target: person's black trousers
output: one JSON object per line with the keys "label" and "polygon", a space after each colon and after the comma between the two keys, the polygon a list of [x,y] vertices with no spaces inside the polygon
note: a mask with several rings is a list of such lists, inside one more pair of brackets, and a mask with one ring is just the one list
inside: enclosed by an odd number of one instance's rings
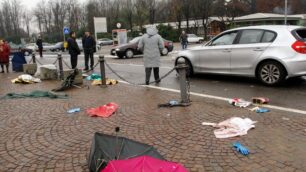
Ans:
{"label": "person's black trousers", "polygon": [[72,55],[71,53],[70,57],[71,63],[71,68],[74,69],[77,67],[78,55]]}
{"label": "person's black trousers", "polygon": [[39,48],[39,51],[40,57],[43,57],[43,53],[42,55],[43,51],[43,48]]}
{"label": "person's black trousers", "polygon": [[[155,67],[153,68],[155,81],[158,83],[160,82],[159,73],[159,67]],[[147,85],[148,85],[150,80],[152,68],[145,68],[146,77],[146,81],[145,79]]]}
{"label": "person's black trousers", "polygon": [[89,68],[88,63],[90,58],[90,66],[91,70],[93,70],[94,62],[94,56],[93,52],[89,50],[90,51],[85,50],[87,51],[84,51],[85,57],[85,69],[88,70]]}

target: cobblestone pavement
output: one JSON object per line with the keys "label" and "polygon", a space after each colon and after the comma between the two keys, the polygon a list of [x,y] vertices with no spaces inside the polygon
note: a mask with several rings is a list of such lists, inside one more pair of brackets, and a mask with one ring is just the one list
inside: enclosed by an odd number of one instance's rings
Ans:
{"label": "cobblestone pavement", "polygon": [[[285,113],[280,111],[274,111],[263,114],[257,114],[247,110],[233,107],[224,102],[196,97],[192,97],[192,105],[188,107],[166,108],[157,108],[157,104],[166,102],[171,99],[180,99],[178,94],[142,87],[137,87],[121,84],[104,88],[94,87],[79,89],[75,88],[66,92],[71,98],[64,100],[54,100],[42,98],[38,99],[28,99],[0,100],[0,171],[59,171],[88,171],[87,164],[87,157],[94,132],[100,132],[108,134],[114,134],[114,127],[120,126],[122,136],[155,146],[166,159],[179,162],[192,172],[217,171],[289,171],[306,171],[306,117],[302,115]],[[247,136],[226,139],[215,139],[212,127],[200,125],[204,122],[219,122],[233,116],[248,117],[258,122],[255,129],[250,130]],[[10,92],[29,92],[35,89],[48,90],[57,87],[58,82],[48,80],[38,84],[25,85],[11,84],[10,80],[17,76],[17,72],[12,74],[0,74],[0,96]],[[108,119],[88,117],[84,111],[86,108],[95,107],[109,102],[117,102],[120,106],[119,112]],[[243,156],[235,152],[231,146],[233,141],[239,141],[251,151],[250,156]],[[72,107],[80,107],[82,111],[73,115],[69,115],[65,112]]]}

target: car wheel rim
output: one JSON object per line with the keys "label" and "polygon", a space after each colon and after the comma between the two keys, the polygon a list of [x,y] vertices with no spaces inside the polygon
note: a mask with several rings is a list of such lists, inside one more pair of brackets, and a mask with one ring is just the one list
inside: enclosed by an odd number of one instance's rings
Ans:
{"label": "car wheel rim", "polygon": [[269,65],[266,65],[262,68],[261,73],[261,77],[264,82],[271,84],[276,83],[280,78],[280,71],[278,67],[272,64],[267,64]]}
{"label": "car wheel rim", "polygon": [[166,48],[165,47],[162,51],[162,54],[165,55],[168,53],[168,49]]}
{"label": "car wheel rim", "polygon": [[130,50],[128,51],[127,52],[127,57],[130,58],[133,56],[133,52]]}

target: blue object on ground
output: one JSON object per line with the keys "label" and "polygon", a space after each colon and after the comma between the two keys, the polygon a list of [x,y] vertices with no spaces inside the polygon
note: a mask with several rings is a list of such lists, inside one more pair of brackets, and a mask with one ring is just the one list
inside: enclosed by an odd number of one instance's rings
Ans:
{"label": "blue object on ground", "polygon": [[69,113],[73,113],[80,112],[80,108],[74,108],[67,111]]}
{"label": "blue object on ground", "polygon": [[97,74],[94,73],[92,74],[85,79],[87,80],[101,80],[101,76]]}
{"label": "blue object on ground", "polygon": [[260,108],[256,110],[256,113],[265,113],[271,111],[268,109],[264,108]]}
{"label": "blue object on ground", "polygon": [[240,142],[234,142],[233,145],[234,148],[236,148],[236,152],[237,151],[244,155],[248,155],[249,153],[249,151],[246,147],[242,146]]}

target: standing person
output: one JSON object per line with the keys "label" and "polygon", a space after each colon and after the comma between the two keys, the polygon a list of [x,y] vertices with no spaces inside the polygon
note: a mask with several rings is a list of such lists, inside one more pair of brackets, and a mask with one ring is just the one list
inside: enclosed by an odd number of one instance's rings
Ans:
{"label": "standing person", "polygon": [[36,44],[38,48],[41,59],[43,56],[42,51],[43,53],[43,42],[41,36],[39,36],[36,42]]}
{"label": "standing person", "polygon": [[70,32],[70,36],[67,40],[69,53],[70,55],[71,65],[72,69],[75,69],[77,67],[78,55],[80,54],[80,50],[78,45],[76,41],[76,33],[73,31]]}
{"label": "standing person", "polygon": [[159,74],[160,58],[161,51],[163,50],[164,46],[163,40],[161,36],[158,33],[158,29],[154,26],[149,26],[146,30],[147,33],[143,35],[139,42],[138,47],[139,50],[143,51],[144,55],[143,57],[144,61],[145,71],[146,75],[145,80],[147,86],[149,83],[152,69],[153,67],[154,73],[155,82],[158,83],[160,82]]}
{"label": "standing person", "polygon": [[2,69],[1,73],[4,73],[4,65],[6,66],[6,70],[8,74],[9,72],[9,61],[10,49],[6,42],[2,39],[0,39],[0,61],[1,69]]}
{"label": "standing person", "polygon": [[84,48],[85,60],[85,69],[83,70],[87,71],[89,70],[88,63],[90,57],[90,69],[93,70],[95,69],[93,69],[94,61],[94,52],[96,52],[96,42],[94,38],[89,34],[91,33],[87,31],[84,36],[82,40],[83,48]]}
{"label": "standing person", "polygon": [[187,48],[188,40],[188,35],[184,32],[186,31],[182,31],[182,33],[179,38],[180,42],[181,42],[182,48],[183,50]]}

